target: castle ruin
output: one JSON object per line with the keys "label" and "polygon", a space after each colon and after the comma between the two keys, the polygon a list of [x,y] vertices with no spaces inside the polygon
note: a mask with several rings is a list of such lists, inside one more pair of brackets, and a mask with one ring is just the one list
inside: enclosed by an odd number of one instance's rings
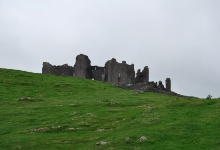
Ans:
{"label": "castle ruin", "polygon": [[127,63],[124,61],[122,63],[118,63],[113,57],[113,59],[106,62],[105,67],[105,79],[104,81],[113,83],[122,84],[133,84],[135,80],[135,74],[134,67],[133,63],[132,65],[125,64]]}
{"label": "castle ruin", "polygon": [[47,62],[43,62],[43,66],[42,71],[43,74],[52,74],[60,76],[71,76],[73,75],[74,67],[69,66],[66,64],[65,64],[61,66],[54,66]]}
{"label": "castle ruin", "polygon": [[67,64],[60,66],[54,66],[47,62],[43,62],[43,66],[42,71],[43,74],[52,74],[60,76],[73,76],[88,79],[103,81],[112,83],[121,87],[128,88],[137,89],[145,91],[162,92],[162,93],[167,92],[171,92],[171,79],[169,78],[168,77],[165,81],[166,88],[160,80],[157,85],[157,82],[149,81],[149,70],[148,66],[145,66],[143,70],[138,70],[135,77],[134,63],[130,65],[125,62],[127,61],[122,61],[122,63],[117,62],[116,59],[112,58],[112,59],[106,62],[104,67],[96,66],[91,66],[91,62],[88,56],[81,54],[76,57],[76,61],[74,66],[68,66]]}

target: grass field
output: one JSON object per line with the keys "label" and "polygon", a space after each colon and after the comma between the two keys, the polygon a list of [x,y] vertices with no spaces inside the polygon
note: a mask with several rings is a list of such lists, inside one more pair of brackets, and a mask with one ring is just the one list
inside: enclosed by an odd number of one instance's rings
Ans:
{"label": "grass field", "polygon": [[[220,99],[199,99],[179,98],[172,96],[147,92],[148,93],[137,93],[133,91],[117,88],[108,83],[77,78],[69,77],[61,77],[50,75],[37,74],[20,71],[5,69],[0,69],[0,150],[9,149],[36,149],[40,150],[45,149],[72,149],[91,150],[95,149],[112,150],[118,150],[129,149],[134,150],[143,149],[176,150],[181,149],[192,150],[196,149],[213,150],[220,150]],[[102,140],[104,145],[100,144]]]}

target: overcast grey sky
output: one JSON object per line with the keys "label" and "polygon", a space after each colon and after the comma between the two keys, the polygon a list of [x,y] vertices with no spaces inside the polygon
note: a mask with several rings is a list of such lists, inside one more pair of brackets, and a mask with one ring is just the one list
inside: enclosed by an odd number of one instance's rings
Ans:
{"label": "overcast grey sky", "polygon": [[150,70],[150,81],[163,81],[170,76],[172,83],[172,90],[180,94],[196,96],[205,98],[209,94],[215,97],[220,97],[220,8],[220,0],[0,0],[0,68],[5,68],[22,70],[32,72],[41,73],[42,62],[46,61],[54,65],[61,65],[67,63],[74,66],[76,54],[84,54],[88,55],[93,65],[104,66],[106,61],[115,58],[120,62],[125,59],[129,64],[133,63],[136,70],[145,66],[149,66]]}

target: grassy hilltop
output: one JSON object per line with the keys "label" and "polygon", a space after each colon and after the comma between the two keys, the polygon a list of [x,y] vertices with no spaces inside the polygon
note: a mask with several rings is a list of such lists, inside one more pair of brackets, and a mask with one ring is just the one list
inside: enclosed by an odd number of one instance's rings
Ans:
{"label": "grassy hilltop", "polygon": [[148,93],[137,93],[133,91],[117,88],[108,83],[77,78],[69,77],[61,77],[50,75],[37,74],[19,71],[4,69],[0,69],[0,149],[28,149],[26,150],[34,149],[80,149],[84,150],[101,149],[117,150],[124,149],[167,149],[171,150],[184,149],[215,150],[220,149],[220,99],[214,99],[210,100],[202,99],[197,99],[179,98],[172,96],[147,92]]}

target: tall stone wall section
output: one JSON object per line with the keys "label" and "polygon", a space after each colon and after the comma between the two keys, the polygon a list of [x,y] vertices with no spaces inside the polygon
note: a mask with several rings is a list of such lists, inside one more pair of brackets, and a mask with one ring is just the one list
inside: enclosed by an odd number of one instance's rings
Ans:
{"label": "tall stone wall section", "polygon": [[74,71],[73,76],[79,77],[81,78],[92,79],[92,71],[91,62],[89,58],[88,57],[88,56],[81,54],[76,57],[76,62],[74,66]]}
{"label": "tall stone wall section", "polygon": [[142,72],[143,74],[143,81],[144,83],[148,83],[149,81],[149,70],[148,66],[145,66]]}
{"label": "tall stone wall section", "polygon": [[95,80],[104,81],[105,68],[103,67],[96,66],[92,66],[92,79]]}
{"label": "tall stone wall section", "polygon": [[133,63],[132,65],[125,64],[127,63],[124,61],[122,63],[118,63],[113,57],[113,59],[106,62],[105,67],[105,81],[108,82],[122,84],[134,84],[135,78],[135,74],[134,67]]}
{"label": "tall stone wall section", "polygon": [[43,62],[43,66],[42,71],[43,74],[52,74],[60,76],[72,76],[73,72],[73,67],[69,66],[66,64],[65,64],[61,66],[57,66],[51,65],[51,64],[47,62]]}
{"label": "tall stone wall section", "polygon": [[166,90],[170,92],[171,90],[171,79],[169,78],[167,78],[165,82],[166,82]]}
{"label": "tall stone wall section", "polygon": [[142,73],[139,68],[136,74],[135,83],[148,83],[149,81],[149,70],[148,66],[145,66],[143,70],[142,69]]}
{"label": "tall stone wall section", "polygon": [[49,63],[47,62],[43,62],[42,73],[45,74],[54,74],[54,71],[55,67]]}

